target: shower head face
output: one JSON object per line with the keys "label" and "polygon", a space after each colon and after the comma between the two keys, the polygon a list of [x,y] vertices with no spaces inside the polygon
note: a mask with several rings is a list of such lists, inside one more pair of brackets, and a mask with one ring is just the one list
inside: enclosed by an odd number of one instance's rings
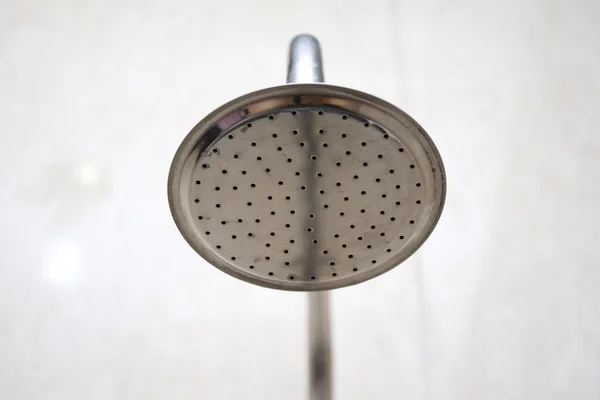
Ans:
{"label": "shower head face", "polygon": [[196,252],[212,265],[235,277],[261,286],[285,290],[310,291],[334,289],[366,281],[397,266],[415,252],[431,233],[441,214],[445,196],[445,174],[441,158],[432,141],[422,128],[404,112],[378,98],[353,90],[322,84],[295,84],[266,89],[243,96],[217,109],[192,129],[177,151],[170,170],[168,187],[169,203],[177,227]]}

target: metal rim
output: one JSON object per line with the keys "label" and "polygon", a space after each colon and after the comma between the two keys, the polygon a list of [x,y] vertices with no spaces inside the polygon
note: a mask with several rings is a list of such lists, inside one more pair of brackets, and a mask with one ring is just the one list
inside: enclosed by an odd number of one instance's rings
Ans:
{"label": "metal rim", "polygon": [[[197,124],[185,138],[175,154],[169,174],[168,183],[168,196],[170,209],[178,229],[193,249],[208,262],[226,273],[239,279],[265,287],[284,290],[303,291],[328,290],[352,285],[366,281],[382,274],[400,264],[414,253],[427,239],[438,222],[444,206],[446,187],[444,167],[439,154],[432,140],[420,125],[400,109],[374,96],[351,89],[329,85],[328,84],[291,84],[264,89],[240,97],[218,108]],[[384,121],[383,126],[397,126],[409,130],[415,140],[414,147],[420,146],[432,165],[432,175],[434,179],[434,197],[431,212],[418,233],[399,255],[384,262],[376,268],[332,281],[304,282],[274,282],[269,279],[234,268],[203,245],[201,237],[190,222],[192,218],[185,204],[186,177],[191,167],[191,163],[199,157],[199,148],[206,148],[208,144],[226,133],[230,127],[254,114],[279,110],[283,107],[296,107],[299,106],[333,106],[363,115],[372,121]],[[260,105],[260,109],[249,111],[252,105]]]}

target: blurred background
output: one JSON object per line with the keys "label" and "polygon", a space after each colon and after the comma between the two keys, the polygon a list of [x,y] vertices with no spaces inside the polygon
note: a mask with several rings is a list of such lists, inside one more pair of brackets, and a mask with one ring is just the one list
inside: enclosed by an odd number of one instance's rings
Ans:
{"label": "blurred background", "polygon": [[427,129],[445,160],[449,187],[445,211],[435,232],[419,252],[395,270],[359,286],[337,290],[333,295],[336,399],[600,399],[600,251],[599,247],[600,115],[600,3],[596,1],[506,1],[308,0],[294,3],[272,0],[250,1],[31,1],[3,0],[0,15],[0,399],[284,399],[307,399],[307,303],[305,294],[279,292],[239,282],[205,263],[183,240],[172,221],[166,199],[167,173],[175,150],[187,132],[208,112],[236,96],[285,81],[288,42],[297,33],[311,32],[322,41],[327,82],[372,93],[403,108]]}

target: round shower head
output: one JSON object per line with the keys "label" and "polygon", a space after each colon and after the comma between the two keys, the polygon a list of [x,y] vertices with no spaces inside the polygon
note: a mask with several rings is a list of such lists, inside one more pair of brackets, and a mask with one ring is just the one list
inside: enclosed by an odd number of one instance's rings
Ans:
{"label": "round shower head", "polygon": [[431,139],[419,125],[403,111],[380,99],[358,91],[324,84],[292,84],[258,91],[233,100],[214,111],[193,128],[177,151],[170,170],[168,188],[169,204],[177,227],[193,249],[212,265],[237,278],[262,286],[284,290],[309,291],[333,289],[359,283],[379,275],[400,264],[419,248],[431,233],[441,214],[445,196],[445,175],[442,160]]}

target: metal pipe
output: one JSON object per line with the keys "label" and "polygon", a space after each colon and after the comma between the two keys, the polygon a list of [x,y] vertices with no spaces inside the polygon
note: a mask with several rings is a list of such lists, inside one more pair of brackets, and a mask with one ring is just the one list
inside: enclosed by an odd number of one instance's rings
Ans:
{"label": "metal pipe", "polygon": [[[332,354],[330,320],[329,292],[322,292],[308,293],[309,369],[309,400],[332,400]],[[318,40],[312,36],[304,34],[295,37],[290,44],[287,77],[287,83],[305,83],[324,82],[323,66],[320,46]],[[307,257],[313,263],[317,257]]]}

